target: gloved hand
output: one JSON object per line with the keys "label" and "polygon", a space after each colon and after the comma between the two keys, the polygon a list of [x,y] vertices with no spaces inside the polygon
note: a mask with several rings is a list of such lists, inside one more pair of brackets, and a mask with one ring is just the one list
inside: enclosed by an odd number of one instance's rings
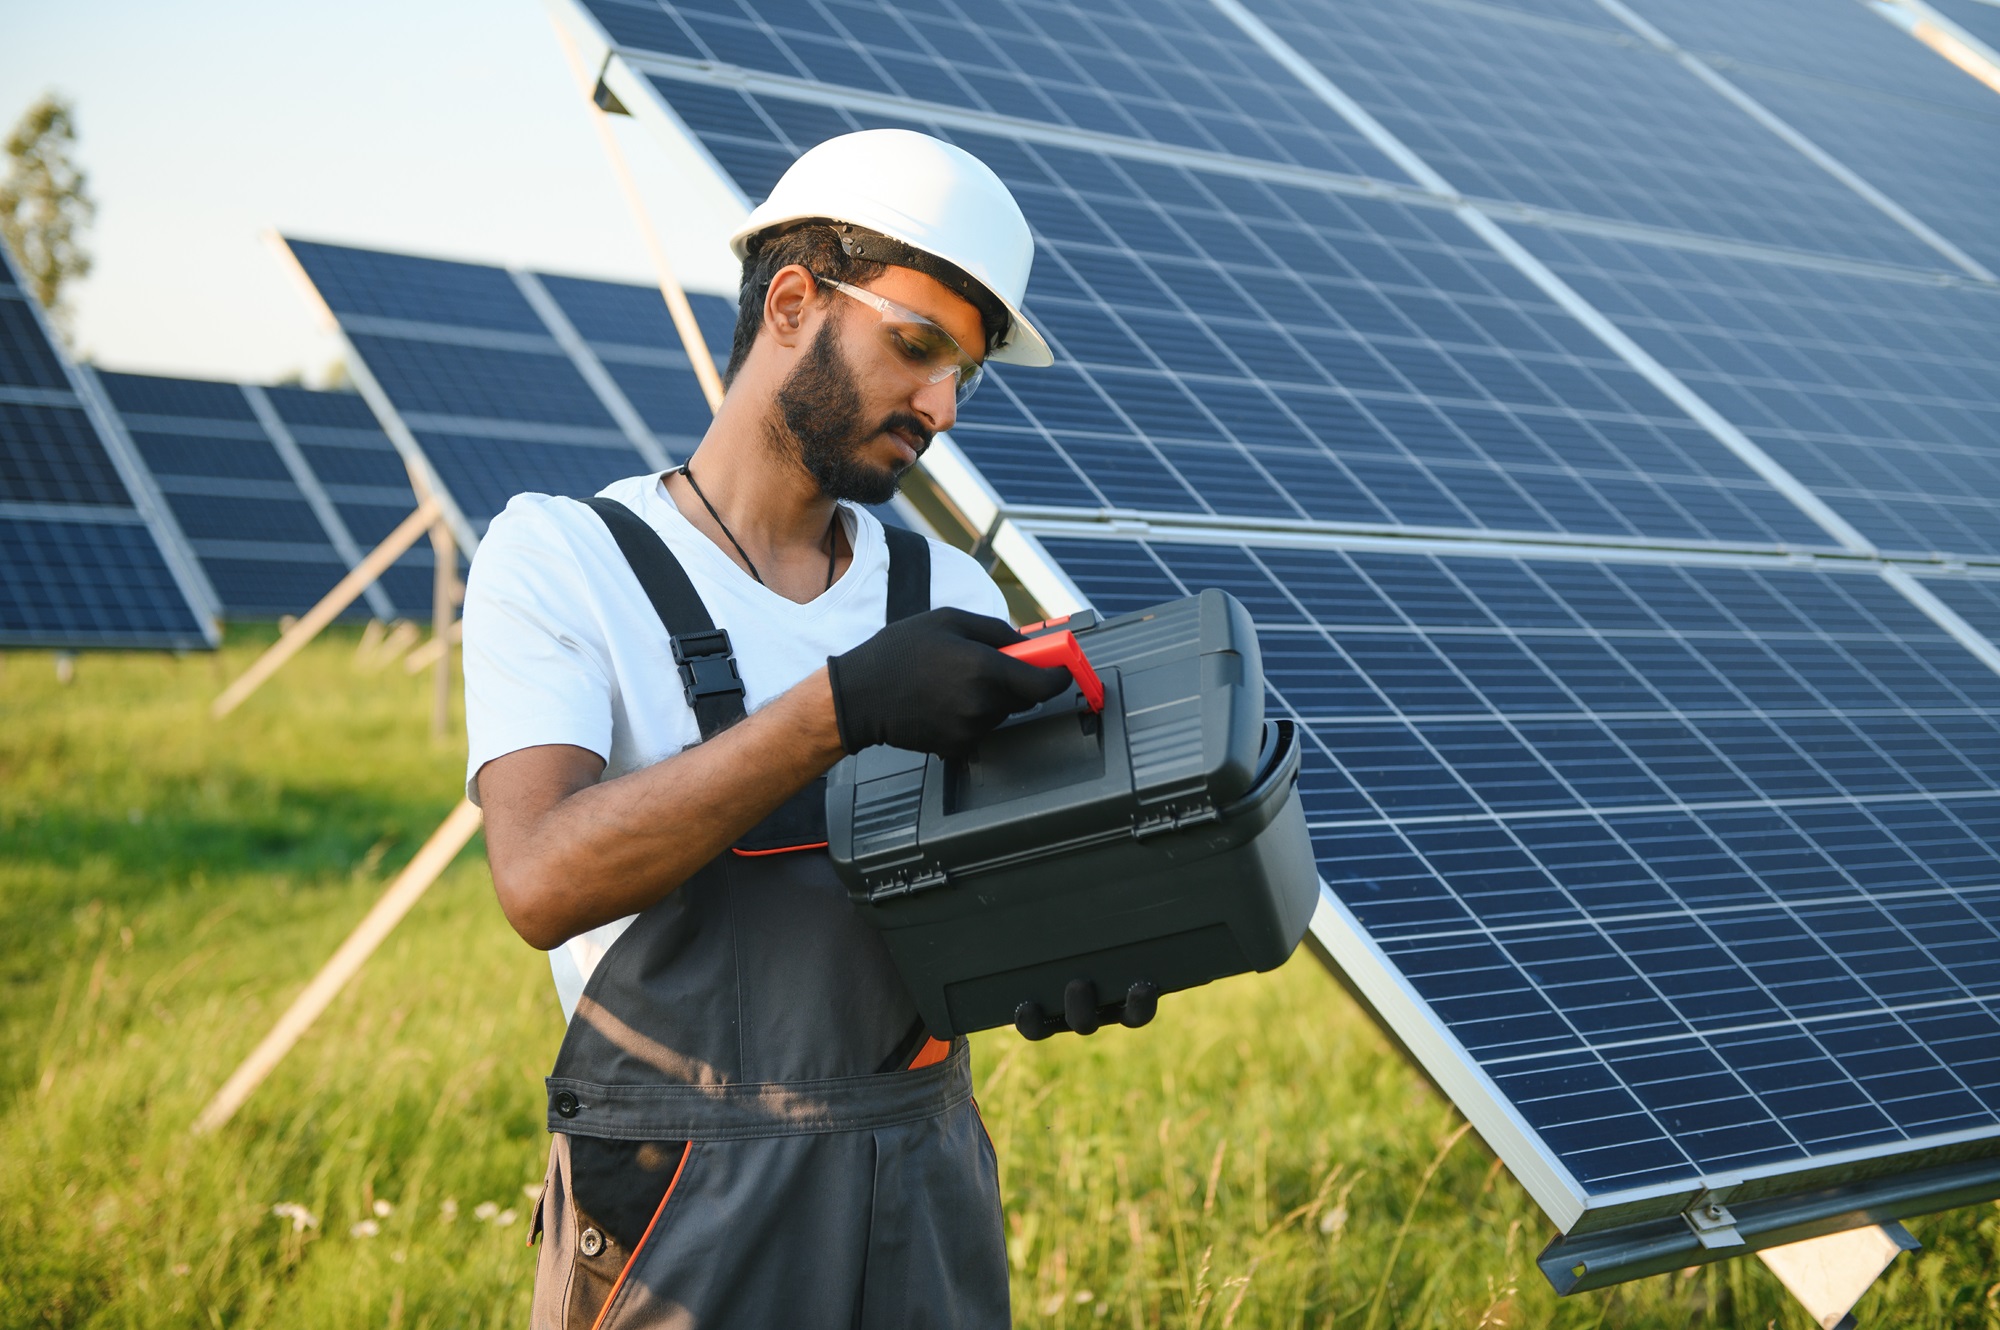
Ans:
{"label": "gloved hand", "polygon": [[1011,715],[1054,697],[1072,682],[1067,669],[1035,667],[1004,655],[997,649],[1024,639],[1002,620],[945,607],[892,623],[850,651],[827,660],[841,742],[850,754],[877,743],[952,758],[966,755],[980,739]]}

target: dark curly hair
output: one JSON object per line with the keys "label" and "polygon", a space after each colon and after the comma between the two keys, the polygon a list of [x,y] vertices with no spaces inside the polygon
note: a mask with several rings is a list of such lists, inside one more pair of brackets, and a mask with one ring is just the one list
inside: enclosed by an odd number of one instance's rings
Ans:
{"label": "dark curly hair", "polygon": [[[808,221],[775,234],[754,239],[743,263],[738,299],[738,310],[728,364],[723,375],[725,387],[732,383],[748,355],[762,325],[769,287],[777,272],[796,263],[818,276],[861,286],[881,274],[889,264],[852,256],[842,244],[841,229],[866,237],[874,233],[821,221]],[[979,312],[987,347],[992,347],[1007,331],[1011,321],[1003,304],[954,266],[925,254],[925,262],[911,265],[967,296]]]}

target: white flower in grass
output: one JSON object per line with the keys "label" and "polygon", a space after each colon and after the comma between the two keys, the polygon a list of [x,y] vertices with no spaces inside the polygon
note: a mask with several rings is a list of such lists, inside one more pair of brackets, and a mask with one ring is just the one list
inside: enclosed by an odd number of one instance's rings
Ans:
{"label": "white flower in grass", "polygon": [[482,1222],[491,1222],[500,1212],[500,1208],[495,1202],[487,1201],[478,1204],[474,1210],[474,1216]]}
{"label": "white flower in grass", "polygon": [[442,1201],[440,1208],[440,1221],[444,1223],[453,1223],[458,1216],[459,1206],[456,1198],[447,1198]]}
{"label": "white flower in grass", "polygon": [[303,1206],[292,1202],[280,1202],[272,1206],[271,1214],[282,1219],[289,1219],[295,1232],[318,1227],[320,1222],[318,1217],[314,1215]]}
{"label": "white flower in grass", "polygon": [[378,1235],[380,1231],[380,1226],[374,1219],[365,1219],[352,1225],[349,1231],[352,1238],[371,1238]]}
{"label": "white flower in grass", "polygon": [[514,1209],[510,1208],[500,1211],[495,1217],[494,1221],[497,1226],[504,1227],[512,1225],[519,1217]]}
{"label": "white flower in grass", "polygon": [[540,1199],[543,1189],[542,1184],[527,1184],[522,1187],[523,1194],[528,1201],[535,1202]]}
{"label": "white flower in grass", "polygon": [[379,1199],[373,1202],[372,1209],[374,1215],[378,1218],[387,1218],[393,1213],[394,1207],[391,1202]]}

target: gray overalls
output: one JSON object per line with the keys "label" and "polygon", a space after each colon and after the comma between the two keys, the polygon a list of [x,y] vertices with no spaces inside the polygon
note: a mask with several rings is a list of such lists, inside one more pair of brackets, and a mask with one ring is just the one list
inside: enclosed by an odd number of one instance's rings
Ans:
{"label": "gray overalls", "polygon": [[[537,1330],[645,1327],[1003,1327],[1009,1324],[1007,1271],[995,1156],[972,1101],[968,1045],[930,1040],[877,932],[853,909],[824,852],[824,782],[817,782],[639,916],[602,957],[583,991],[547,1083],[551,1160],[531,1234],[543,1235],[531,1321]],[[649,526],[619,503],[592,499],[661,616],[705,740],[744,714],[731,650],[677,562]],[[890,620],[929,608],[928,545],[919,537],[890,528]]]}

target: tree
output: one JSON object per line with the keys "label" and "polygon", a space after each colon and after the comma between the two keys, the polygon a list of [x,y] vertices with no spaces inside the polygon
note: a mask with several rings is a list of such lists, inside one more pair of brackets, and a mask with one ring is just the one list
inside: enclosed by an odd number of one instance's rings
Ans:
{"label": "tree", "polygon": [[0,231],[22,269],[21,275],[45,309],[58,319],[66,312],[61,300],[68,283],[89,273],[92,262],[81,237],[95,215],[96,204],[87,191],[87,177],[71,157],[76,140],[73,105],[51,92],[30,106],[5,141],[8,173],[0,185]]}

